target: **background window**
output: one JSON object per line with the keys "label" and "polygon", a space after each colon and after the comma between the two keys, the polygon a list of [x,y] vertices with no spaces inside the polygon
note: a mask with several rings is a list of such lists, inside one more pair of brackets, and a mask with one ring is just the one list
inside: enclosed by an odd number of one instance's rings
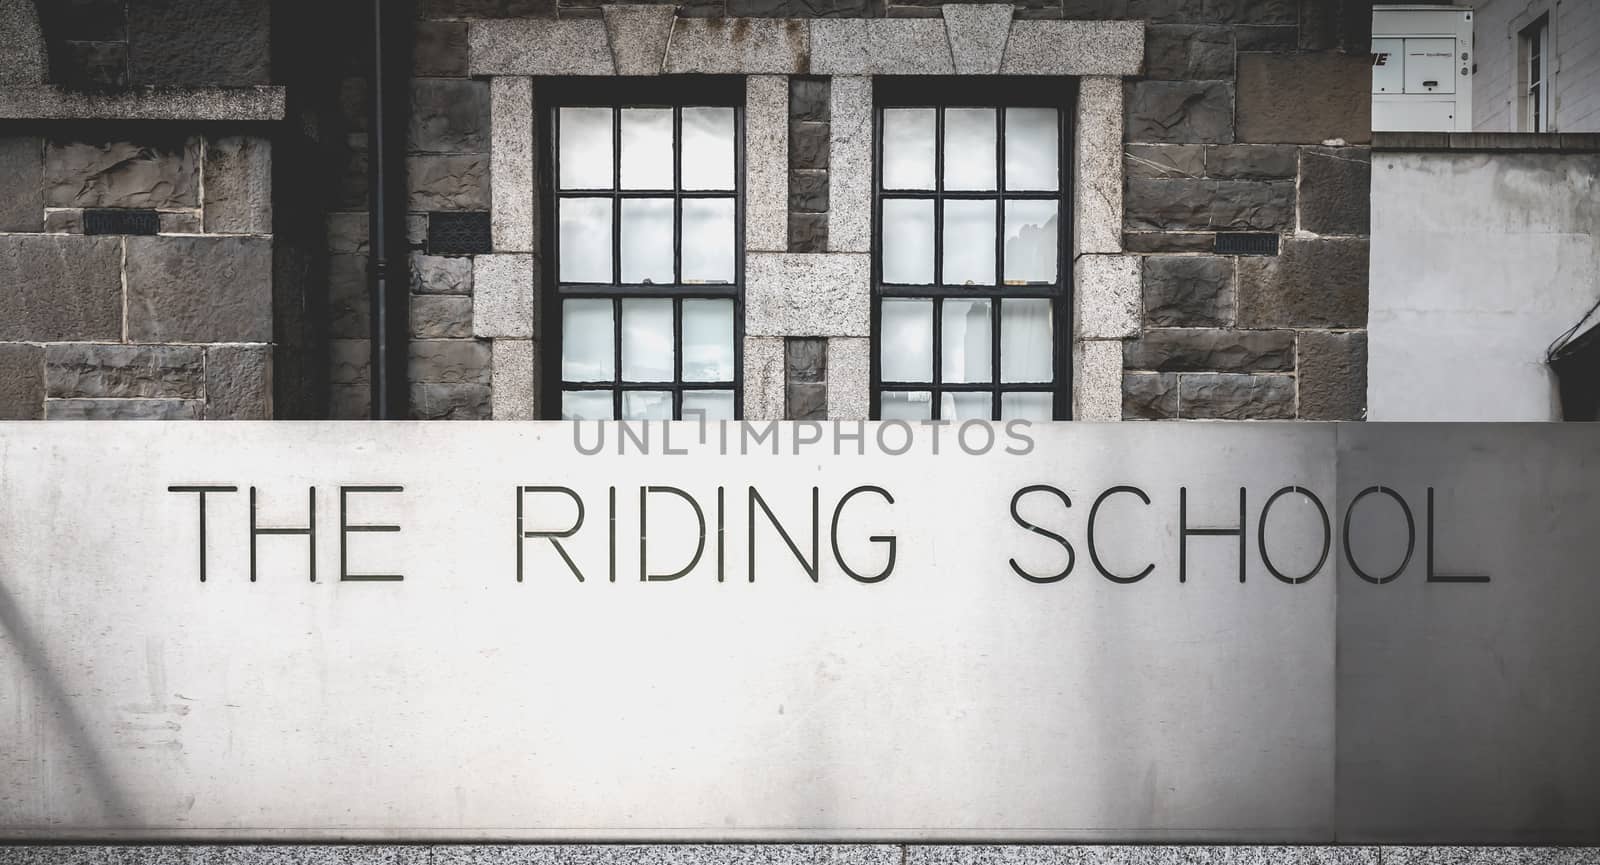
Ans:
{"label": "background window", "polygon": [[546,309],[560,310],[546,317],[546,392],[560,395],[547,403],[546,416],[568,419],[678,419],[701,412],[709,419],[732,419],[739,414],[742,259],[740,130],[742,89],[682,81],[676,88],[689,103],[634,83],[611,98],[604,92],[557,92],[549,112],[551,135],[548,240],[552,234]]}
{"label": "background window", "polygon": [[1070,413],[1069,376],[1060,337],[1071,331],[1066,318],[1067,250],[1064,150],[1068,112],[1060,100],[1018,101],[996,96],[1015,92],[1060,93],[1068,89],[1060,82],[990,83],[978,92],[965,85],[880,83],[877,98],[877,238],[874,266],[874,416],[883,419],[1054,419]]}
{"label": "background window", "polygon": [[1548,57],[1549,51],[1549,16],[1543,16],[1521,32],[1520,45],[1523,88],[1521,96],[1522,130],[1529,132],[1550,132],[1550,89]]}

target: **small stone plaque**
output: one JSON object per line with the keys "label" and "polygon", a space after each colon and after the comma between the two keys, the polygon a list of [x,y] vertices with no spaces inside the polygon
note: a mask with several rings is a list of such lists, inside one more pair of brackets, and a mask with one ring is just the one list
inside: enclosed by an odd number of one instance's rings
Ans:
{"label": "small stone plaque", "polygon": [[82,228],[86,235],[156,235],[159,231],[159,216],[155,210],[145,209],[88,209],[83,212]]}

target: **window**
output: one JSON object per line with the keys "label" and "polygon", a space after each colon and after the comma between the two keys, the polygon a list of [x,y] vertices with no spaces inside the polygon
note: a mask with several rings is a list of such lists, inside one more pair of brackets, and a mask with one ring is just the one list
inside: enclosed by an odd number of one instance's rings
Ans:
{"label": "window", "polygon": [[546,312],[545,391],[560,397],[546,401],[546,416],[568,419],[628,419],[735,418],[739,413],[742,318],[742,87],[716,81],[674,79],[669,91],[659,82],[618,81],[614,86],[544,86],[537,91],[549,99],[545,230]]}
{"label": "window", "polygon": [[880,419],[1052,419],[1070,416],[1069,372],[1065,336],[1069,334],[1067,200],[1070,173],[1063,158],[1070,83],[1057,81],[909,82],[880,78],[877,91],[875,208],[873,414]]}
{"label": "window", "polygon": [[1549,50],[1549,16],[1544,16],[1522,31],[1520,42],[1520,56],[1523,73],[1521,100],[1522,130],[1530,132],[1551,132],[1550,103],[1550,87],[1548,58]]}

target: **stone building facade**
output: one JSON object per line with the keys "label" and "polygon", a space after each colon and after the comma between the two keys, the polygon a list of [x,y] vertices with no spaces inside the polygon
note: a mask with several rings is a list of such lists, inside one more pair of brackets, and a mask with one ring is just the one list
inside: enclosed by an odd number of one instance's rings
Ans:
{"label": "stone building facade", "polygon": [[[628,6],[546,0],[421,0],[417,3],[406,164],[410,285],[408,374],[411,417],[473,419],[559,417],[545,382],[547,333],[560,323],[541,313],[545,240],[540,95],[546,83],[572,77],[743,76],[742,416],[751,419],[859,419],[872,415],[874,77],[1000,75],[1073,86],[1070,416],[1076,419],[1359,419],[1364,415],[1369,176],[1367,4],[1336,0],[1033,0],[1013,5],[745,0]],[[7,417],[368,417],[370,387],[366,63],[359,22],[320,18],[309,3],[254,1],[7,3],[3,23],[12,33],[0,100],[4,234],[0,236],[0,362],[6,371],[0,409]]]}

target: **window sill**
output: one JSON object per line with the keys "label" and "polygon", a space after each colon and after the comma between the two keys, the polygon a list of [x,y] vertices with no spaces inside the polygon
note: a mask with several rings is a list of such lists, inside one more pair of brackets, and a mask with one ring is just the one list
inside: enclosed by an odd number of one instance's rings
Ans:
{"label": "window sill", "polygon": [[0,85],[0,119],[77,120],[94,119],[125,120],[262,121],[282,120],[285,115],[285,88],[280,86],[139,88],[113,91],[78,90],[52,85],[30,85]]}

